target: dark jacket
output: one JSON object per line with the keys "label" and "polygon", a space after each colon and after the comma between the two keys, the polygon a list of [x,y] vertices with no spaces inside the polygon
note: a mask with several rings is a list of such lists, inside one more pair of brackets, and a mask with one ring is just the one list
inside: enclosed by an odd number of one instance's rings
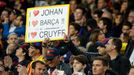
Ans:
{"label": "dark jacket", "polygon": [[113,71],[118,73],[118,75],[127,75],[127,74],[129,71],[131,64],[130,66],[130,62],[125,56],[121,56],[120,53],[115,59],[110,61],[110,67],[111,67]]}
{"label": "dark jacket", "polygon": [[111,70],[107,70],[105,73],[105,75],[119,75]]}

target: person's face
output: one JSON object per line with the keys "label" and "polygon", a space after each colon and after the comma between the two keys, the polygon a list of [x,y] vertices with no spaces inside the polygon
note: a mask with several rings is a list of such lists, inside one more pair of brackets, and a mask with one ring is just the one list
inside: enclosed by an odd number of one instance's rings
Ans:
{"label": "person's face", "polygon": [[103,65],[102,61],[100,60],[94,60],[93,63],[92,67],[92,71],[93,75],[104,75],[104,74],[107,69],[107,67]]}
{"label": "person's face", "polygon": [[70,25],[69,28],[69,35],[71,36],[76,34],[76,33],[75,29],[73,25]]}
{"label": "person's face", "polygon": [[118,25],[121,21],[122,19],[122,16],[120,15],[116,15],[115,17],[115,21]]}
{"label": "person's face", "polygon": [[73,36],[71,37],[72,43],[76,46],[80,46],[80,41],[77,36]]}
{"label": "person's face", "polygon": [[83,16],[82,13],[84,12],[80,9],[76,9],[74,13],[74,18],[77,22],[77,20],[81,20]]}
{"label": "person's face", "polygon": [[28,54],[30,57],[34,56],[36,52],[36,48],[32,46],[29,46],[31,47],[27,50],[29,51]]}
{"label": "person's face", "polygon": [[105,7],[106,3],[105,4],[104,0],[98,0],[98,4],[97,5],[98,9],[101,9]]}
{"label": "person's face", "polygon": [[8,41],[7,39],[8,44],[13,44],[11,43],[15,44],[14,43],[16,44],[18,40],[18,39],[17,35],[11,35],[8,39]]}
{"label": "person's face", "polygon": [[17,16],[15,15],[13,14],[15,13],[11,13],[9,17],[10,22],[11,21],[14,21],[15,20]]}
{"label": "person's face", "polygon": [[130,12],[128,16],[128,20],[130,23],[134,23],[134,14],[133,16],[134,12],[134,11],[132,12]]}
{"label": "person's face", "polygon": [[99,42],[103,42],[103,41],[105,38],[105,34],[102,32],[100,32],[98,36],[98,40]]}
{"label": "person's face", "polygon": [[18,57],[23,55],[23,51],[22,48],[18,48],[16,51],[16,56]]}
{"label": "person's face", "polygon": [[102,20],[100,20],[98,24],[98,27],[102,30],[106,28],[106,24],[105,26]]}
{"label": "person's face", "polygon": [[128,26],[124,25],[122,28],[122,32],[125,33],[129,33],[130,28]]}
{"label": "person's face", "polygon": [[19,41],[24,42],[25,40],[25,35],[21,35],[19,38]]}
{"label": "person's face", "polygon": [[8,48],[8,50],[7,54],[11,54],[15,51],[16,47],[16,44],[9,44],[7,48]]}
{"label": "person's face", "polygon": [[99,20],[99,18],[97,14],[93,14],[92,16],[94,20],[96,20],[97,23]]}
{"label": "person's face", "polygon": [[134,26],[132,26],[132,28],[130,30],[129,36],[133,38],[134,38]]}
{"label": "person's face", "polygon": [[51,61],[50,59],[47,63],[47,65],[50,67],[55,67],[59,64],[60,60],[59,56],[54,57]]}
{"label": "person's face", "polygon": [[43,74],[45,70],[45,65],[40,63],[36,63],[36,66],[34,70],[33,68],[33,74],[36,75],[43,75]]}
{"label": "person's face", "polygon": [[98,49],[98,53],[101,55],[105,55],[106,53],[105,49],[107,48],[99,46],[96,48]]}
{"label": "person's face", "polygon": [[71,0],[73,1],[70,1],[70,7],[72,12],[75,11],[75,10],[77,6],[77,4],[75,0]]}
{"label": "person's face", "polygon": [[115,49],[115,47],[112,42],[113,40],[111,38],[105,46],[106,46],[106,52],[110,52]]}
{"label": "person's face", "polygon": [[9,56],[5,56],[3,62],[5,65],[13,63],[12,58]]}
{"label": "person's face", "polygon": [[1,20],[5,20],[3,19],[8,18],[8,12],[7,11],[3,11],[1,14]]}
{"label": "person's face", "polygon": [[123,2],[121,6],[122,9],[124,9],[124,12],[127,8],[128,4],[127,2]]}
{"label": "person's face", "polygon": [[82,72],[80,71],[84,70],[85,66],[86,65],[84,65],[78,61],[76,60],[74,60],[73,63],[73,70],[76,72]]}
{"label": "person's face", "polygon": [[21,15],[20,17],[19,15],[14,21],[15,25],[17,26],[21,25],[22,19]]}

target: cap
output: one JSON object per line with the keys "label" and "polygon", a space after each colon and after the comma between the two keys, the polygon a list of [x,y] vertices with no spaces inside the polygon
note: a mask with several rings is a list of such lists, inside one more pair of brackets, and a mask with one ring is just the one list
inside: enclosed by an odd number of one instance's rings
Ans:
{"label": "cap", "polygon": [[37,49],[42,50],[42,44],[39,42],[35,42],[37,43],[31,43],[30,46],[32,46],[36,48]]}
{"label": "cap", "polygon": [[21,48],[26,51],[27,51],[30,45],[28,43],[25,43],[19,47]]}
{"label": "cap", "polygon": [[53,58],[60,55],[60,50],[56,48],[51,48],[47,50],[46,57],[47,60],[50,60],[55,59]]}
{"label": "cap", "polygon": [[13,35],[17,35],[16,36],[18,35],[14,32],[10,32],[7,37],[8,38]]}

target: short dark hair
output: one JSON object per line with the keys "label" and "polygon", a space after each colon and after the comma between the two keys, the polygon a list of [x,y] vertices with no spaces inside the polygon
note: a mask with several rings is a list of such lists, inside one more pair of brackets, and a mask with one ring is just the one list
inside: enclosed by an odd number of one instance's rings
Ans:
{"label": "short dark hair", "polygon": [[112,20],[108,19],[110,18],[103,17],[99,20],[102,20],[104,25],[107,25],[106,29],[109,31],[112,27]]}
{"label": "short dark hair", "polygon": [[82,14],[83,16],[86,12],[85,8],[81,5],[77,5],[79,6],[75,9],[79,9],[82,10]]}
{"label": "short dark hair", "polygon": [[92,30],[93,30],[97,28],[97,24],[96,20],[92,19],[88,19],[86,24],[88,24],[86,25],[92,28]]}
{"label": "short dark hair", "polygon": [[109,61],[106,57],[102,56],[96,56],[98,57],[94,57],[92,61],[92,62],[96,60],[98,60],[102,61],[103,66],[109,66]]}
{"label": "short dark hair", "polygon": [[71,22],[70,25],[71,25],[76,29],[74,30],[78,31],[78,34],[81,28],[79,24],[74,22]]}
{"label": "short dark hair", "polygon": [[32,63],[32,69],[35,69],[37,63],[39,63],[44,65],[46,64],[42,61],[38,60]]}
{"label": "short dark hair", "polygon": [[131,30],[132,27],[132,24],[130,22],[126,21],[127,22],[124,22],[122,27],[124,26],[128,26]]}
{"label": "short dark hair", "polygon": [[94,11],[93,14],[97,14],[97,15],[100,19],[103,13],[103,11],[98,9]]}
{"label": "short dark hair", "polygon": [[84,65],[84,64],[88,64],[88,60],[86,56],[82,55],[77,55],[79,56],[74,56],[73,60],[77,60],[78,61]]}
{"label": "short dark hair", "polygon": [[116,46],[115,48],[117,52],[121,52],[120,51],[122,47],[122,42],[119,38],[118,38],[113,37],[109,39],[112,39],[112,43]]}

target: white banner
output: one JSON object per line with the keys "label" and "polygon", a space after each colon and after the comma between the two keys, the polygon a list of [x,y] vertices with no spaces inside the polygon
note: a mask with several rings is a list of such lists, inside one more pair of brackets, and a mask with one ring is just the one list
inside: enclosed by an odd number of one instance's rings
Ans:
{"label": "white banner", "polygon": [[59,5],[49,6],[39,7],[29,8],[27,9],[26,22],[26,29],[25,42],[40,42],[44,40],[44,38],[50,38],[50,40],[63,40],[64,36],[64,32],[66,34],[68,34],[69,17],[69,9],[70,11],[69,7],[70,8],[69,4],[64,4],[66,5]]}

